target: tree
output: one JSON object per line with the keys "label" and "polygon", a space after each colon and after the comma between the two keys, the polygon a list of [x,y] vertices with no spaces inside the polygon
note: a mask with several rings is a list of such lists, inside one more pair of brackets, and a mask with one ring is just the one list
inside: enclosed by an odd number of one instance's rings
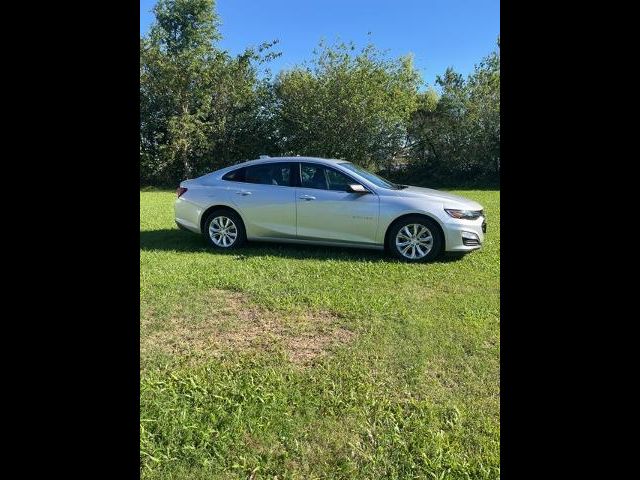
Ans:
{"label": "tree", "polygon": [[342,43],[329,46],[321,42],[310,64],[280,72],[274,80],[269,73],[259,78],[259,67],[278,55],[272,49],[277,42],[263,43],[234,57],[216,47],[220,38],[213,0],[159,0],[154,10],[155,20],[148,35],[141,38],[140,79],[140,146],[141,180],[143,184],[170,185],[264,153],[272,155],[307,155],[340,158],[377,170],[395,171],[399,163],[408,164],[406,171],[412,182],[428,184],[461,181],[498,180],[500,170],[500,65],[499,48],[481,61],[466,79],[450,68],[437,78],[438,90],[419,91],[422,81],[409,56],[390,58],[370,44],[357,52],[353,44]]}
{"label": "tree", "polygon": [[499,53],[495,51],[481,61],[467,80],[450,68],[442,76],[438,76],[436,82],[441,90],[441,94],[429,93],[429,98],[423,97],[412,117],[409,127],[409,135],[412,140],[412,161],[409,167],[424,180],[428,179],[432,182],[485,180],[498,181],[500,171],[500,62]]}
{"label": "tree", "polygon": [[271,77],[267,75],[260,81],[257,77],[257,65],[267,62],[279,54],[270,51],[276,42],[265,42],[256,49],[248,49],[236,58],[232,58],[225,53],[218,57],[219,63],[215,69],[214,93],[211,115],[216,127],[212,135],[212,144],[207,161],[202,167],[212,169],[250,158],[254,158],[263,153],[270,154],[277,154],[277,140],[274,134],[274,101]]}
{"label": "tree", "polygon": [[211,66],[216,56],[212,43],[220,38],[217,29],[217,18],[213,9],[213,0],[159,0],[154,9],[156,20],[152,26],[148,37],[141,39],[141,135],[142,167],[149,176],[167,180],[174,178],[179,172],[188,177],[193,173],[195,158],[207,150],[209,137],[213,126],[209,120],[212,99],[211,84],[213,77]]}
{"label": "tree", "polygon": [[470,95],[469,104],[469,121],[476,126],[476,140],[478,149],[482,152],[480,160],[485,171],[496,176],[500,174],[500,58],[499,51],[494,51],[478,65],[469,80]]}
{"label": "tree", "polygon": [[277,125],[281,149],[284,153],[342,158],[366,166],[379,168],[403,151],[406,138],[406,123],[415,107],[420,78],[414,67],[410,56],[392,60],[387,59],[370,44],[354,55],[354,45],[340,44],[329,47],[321,43],[311,66],[299,67],[280,73],[275,82]]}
{"label": "tree", "polygon": [[159,0],[154,9],[155,21],[148,36],[141,39],[140,102],[141,116],[141,179],[142,183],[169,184],[202,174],[215,168],[241,159],[243,155],[254,155],[264,149],[273,150],[271,135],[263,130],[270,125],[264,114],[264,105],[271,97],[265,86],[265,81],[258,82],[256,65],[269,60],[278,54],[268,52],[275,42],[261,44],[257,49],[249,49],[234,58],[215,47],[220,38],[213,0]]}

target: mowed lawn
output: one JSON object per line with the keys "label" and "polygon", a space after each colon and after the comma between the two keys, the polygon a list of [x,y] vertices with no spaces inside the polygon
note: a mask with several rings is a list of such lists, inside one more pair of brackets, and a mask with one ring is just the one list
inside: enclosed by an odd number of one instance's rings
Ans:
{"label": "mowed lawn", "polygon": [[445,258],[435,263],[414,265],[398,262],[380,252],[321,247],[250,244],[235,252],[221,253],[210,250],[200,236],[176,229],[173,219],[174,192],[141,192],[140,232],[141,368],[141,474],[143,478],[228,479],[294,478],[357,479],[453,479],[500,478],[500,402],[500,335],[499,279],[500,269],[499,191],[454,191],[483,204],[489,221],[485,248],[461,258]]}

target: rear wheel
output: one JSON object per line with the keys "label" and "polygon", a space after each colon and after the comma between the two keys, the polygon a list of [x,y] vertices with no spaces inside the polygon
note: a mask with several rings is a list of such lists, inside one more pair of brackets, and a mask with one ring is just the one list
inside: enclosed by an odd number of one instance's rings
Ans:
{"label": "rear wheel", "polygon": [[387,246],[390,252],[396,257],[404,261],[411,262],[427,262],[435,259],[441,254],[444,246],[444,241],[439,226],[432,220],[425,217],[417,216],[411,216],[403,219],[397,222],[391,227],[387,240]]}
{"label": "rear wheel", "polygon": [[246,241],[246,235],[243,223],[240,217],[233,211],[223,209],[214,211],[207,218],[204,225],[203,234],[211,246],[217,249],[223,249],[228,250],[240,247]]}

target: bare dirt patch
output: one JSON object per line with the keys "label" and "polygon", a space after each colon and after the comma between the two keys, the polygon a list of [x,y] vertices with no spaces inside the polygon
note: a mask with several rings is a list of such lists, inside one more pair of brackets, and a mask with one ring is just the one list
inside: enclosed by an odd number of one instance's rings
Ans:
{"label": "bare dirt patch", "polygon": [[293,364],[306,366],[330,352],[332,348],[352,341],[354,333],[340,325],[340,317],[328,311],[307,312],[300,314],[284,314],[266,309],[251,303],[242,293],[214,289],[203,299],[198,308],[177,308],[173,315],[162,323],[162,328],[141,338],[141,355],[156,350],[171,355],[199,358],[215,357],[231,352],[260,351],[264,352],[282,350]]}

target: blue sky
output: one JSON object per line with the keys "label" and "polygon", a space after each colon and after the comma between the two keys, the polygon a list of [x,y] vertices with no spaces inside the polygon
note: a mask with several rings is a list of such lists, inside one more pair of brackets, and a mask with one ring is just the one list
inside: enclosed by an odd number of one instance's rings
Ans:
{"label": "blue sky", "polygon": [[[473,71],[473,66],[494,48],[500,31],[499,16],[499,0],[264,0],[217,0],[216,9],[221,21],[220,30],[223,38],[219,46],[233,54],[241,53],[246,46],[255,46],[263,42],[278,39],[277,49],[283,55],[268,65],[274,73],[311,59],[313,50],[321,39],[331,42],[337,40],[354,41],[358,47],[364,46],[369,39],[380,49],[387,50],[393,57],[413,52],[416,67],[420,70],[427,84],[433,85],[436,75],[443,73],[448,66],[465,75]],[[140,32],[145,34],[153,20],[152,8],[156,0],[140,0]]]}

